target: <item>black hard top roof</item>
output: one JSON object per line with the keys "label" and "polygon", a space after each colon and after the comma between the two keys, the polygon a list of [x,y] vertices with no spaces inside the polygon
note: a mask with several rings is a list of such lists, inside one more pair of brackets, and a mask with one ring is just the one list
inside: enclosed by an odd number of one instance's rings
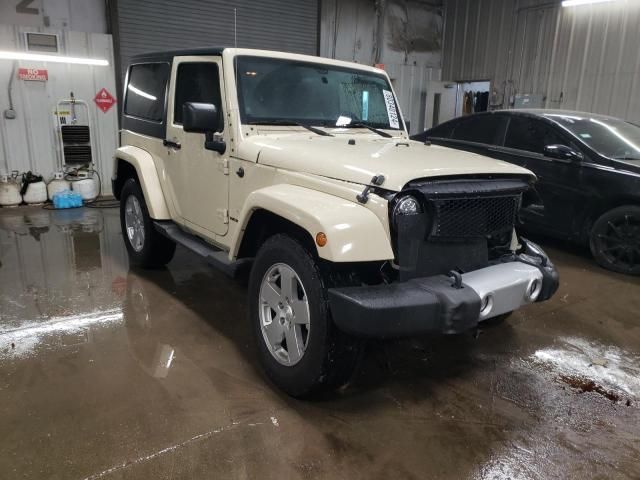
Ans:
{"label": "black hard top roof", "polygon": [[200,48],[195,48],[154,52],[143,53],[136,55],[131,58],[131,63],[151,62],[158,61],[171,61],[176,56],[185,56],[192,55],[190,56],[207,55],[221,55],[224,50],[230,47],[198,47]]}

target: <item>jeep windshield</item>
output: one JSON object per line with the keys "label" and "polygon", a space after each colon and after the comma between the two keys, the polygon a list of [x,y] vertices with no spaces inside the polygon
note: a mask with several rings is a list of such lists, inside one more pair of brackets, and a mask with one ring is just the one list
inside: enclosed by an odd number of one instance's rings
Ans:
{"label": "jeep windshield", "polygon": [[253,56],[237,56],[236,61],[239,104],[241,120],[246,124],[281,124],[330,127],[399,130],[403,128],[398,107],[386,76],[362,70],[317,63]]}
{"label": "jeep windshield", "polygon": [[621,160],[640,160],[640,126],[620,119],[596,115],[564,114],[546,114],[547,117],[558,123],[600,154],[610,158]]}

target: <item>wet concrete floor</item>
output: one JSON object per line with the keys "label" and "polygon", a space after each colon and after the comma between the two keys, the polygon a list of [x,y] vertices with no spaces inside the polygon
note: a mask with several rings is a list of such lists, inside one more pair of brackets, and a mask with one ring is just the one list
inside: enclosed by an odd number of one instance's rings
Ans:
{"label": "wet concrete floor", "polygon": [[439,479],[640,478],[640,280],[603,271],[574,247],[546,243],[547,250],[559,267],[562,287],[550,303],[533,305],[513,315],[505,325],[483,329],[478,335],[370,343],[359,374],[346,389],[317,402],[296,401],[281,394],[267,382],[257,367],[246,318],[244,287],[210,268],[181,248],[166,270],[146,272],[129,269],[116,210],[83,209],[51,212],[40,208],[0,209],[0,479],[19,479],[329,478],[370,479]]}

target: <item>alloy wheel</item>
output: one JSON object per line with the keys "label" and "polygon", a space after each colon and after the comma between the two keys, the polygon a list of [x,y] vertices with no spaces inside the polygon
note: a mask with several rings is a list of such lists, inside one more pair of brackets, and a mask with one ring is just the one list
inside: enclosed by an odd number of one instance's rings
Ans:
{"label": "alloy wheel", "polygon": [[302,358],[308,345],[310,330],[310,313],[308,299],[300,277],[290,266],[283,263],[278,263],[269,268],[263,277],[260,288],[259,297],[259,320],[263,338],[272,356],[280,363],[286,366],[292,366],[298,363]]}
{"label": "alloy wheel", "polygon": [[598,249],[606,259],[612,264],[625,269],[632,270],[637,267],[640,262],[640,218],[630,214],[624,214],[607,222],[606,227],[600,232],[596,233],[596,237],[598,245]]}
{"label": "alloy wheel", "polygon": [[140,203],[134,195],[129,195],[125,204],[125,224],[127,237],[134,251],[139,252],[143,249],[145,237],[144,224],[144,218]]}

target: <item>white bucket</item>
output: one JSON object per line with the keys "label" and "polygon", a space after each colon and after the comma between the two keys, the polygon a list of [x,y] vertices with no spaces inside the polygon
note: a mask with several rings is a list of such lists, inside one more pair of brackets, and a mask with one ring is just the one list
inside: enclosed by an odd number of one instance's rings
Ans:
{"label": "white bucket", "polygon": [[97,196],[97,190],[96,183],[93,178],[88,178],[71,182],[72,190],[78,193],[82,197],[84,201],[90,201],[94,200]]}
{"label": "white bucket", "polygon": [[62,172],[56,172],[54,175],[54,179],[51,180],[47,186],[47,190],[48,198],[51,202],[53,199],[53,195],[62,191],[70,189],[70,181],[64,180]]}
{"label": "white bucket", "polygon": [[33,183],[29,183],[26,191],[23,198],[25,203],[30,204],[38,204],[46,202],[47,198],[47,187],[44,181],[40,181]]}
{"label": "white bucket", "polygon": [[3,175],[0,179],[0,206],[14,206],[19,205],[22,201],[22,197],[20,193],[20,189],[18,185],[6,175]]}

